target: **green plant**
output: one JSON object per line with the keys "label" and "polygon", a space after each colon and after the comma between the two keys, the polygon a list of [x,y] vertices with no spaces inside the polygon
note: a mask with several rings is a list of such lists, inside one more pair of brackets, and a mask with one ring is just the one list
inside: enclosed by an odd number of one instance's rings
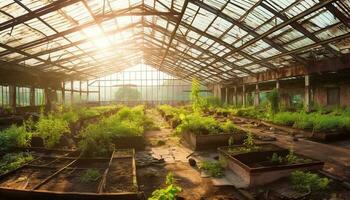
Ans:
{"label": "green plant", "polygon": [[200,135],[218,134],[221,132],[219,124],[214,118],[210,117],[204,117],[197,113],[193,113],[195,114],[186,115],[183,120],[181,124],[177,126],[176,131],[178,133],[192,132],[192,133]]}
{"label": "green plant", "polygon": [[32,137],[32,133],[28,132],[27,131],[25,127],[23,126],[12,125],[11,127],[0,132],[0,150],[8,150],[9,148],[16,147],[26,147],[30,145],[31,137]]}
{"label": "green plant", "polygon": [[36,125],[36,132],[39,136],[43,138],[44,142],[44,144],[47,148],[51,148],[55,146],[59,141],[62,135],[65,134],[70,134],[70,130],[67,121],[63,120],[64,119],[57,118],[51,115],[50,115],[46,117],[45,116],[41,116],[37,124]]}
{"label": "green plant", "polygon": [[305,172],[297,170],[293,172],[291,176],[291,180],[293,187],[296,191],[301,193],[310,192],[319,192],[327,190],[330,180],[327,178],[322,178],[317,175],[317,174],[309,172]]}
{"label": "green plant", "polygon": [[230,120],[228,120],[224,123],[220,124],[220,126],[221,130],[225,133],[234,133],[238,130],[234,123]]}
{"label": "green plant", "polygon": [[278,155],[277,153],[273,153],[272,157],[271,157],[270,161],[275,164],[280,164],[284,162],[284,158],[283,157]]}
{"label": "green plant", "polygon": [[224,169],[219,162],[213,161],[203,161],[200,165],[200,169],[207,171],[213,177],[222,177],[224,174]]}
{"label": "green plant", "polygon": [[0,162],[0,174],[3,174],[15,169],[32,160],[33,160],[33,158],[31,154],[27,153],[24,153],[20,152],[22,153],[11,153],[5,154],[2,158]]}
{"label": "green plant", "polygon": [[87,169],[84,174],[80,177],[80,181],[84,183],[96,182],[101,176],[101,172],[100,174],[99,170],[95,169]]}
{"label": "green plant", "polygon": [[182,188],[176,185],[175,186],[173,175],[172,173],[168,173],[167,177],[166,178],[166,187],[161,189],[158,189],[153,192],[152,191],[152,196],[147,200],[175,200],[177,196],[182,190]]}
{"label": "green plant", "polygon": [[292,164],[297,163],[299,159],[298,156],[297,157],[294,153],[294,150],[293,149],[289,149],[289,152],[287,156],[286,154],[286,161],[288,164]]}
{"label": "green plant", "polygon": [[200,112],[204,104],[204,100],[203,99],[200,95],[200,82],[196,79],[192,79],[191,94],[192,108],[194,112]]}
{"label": "green plant", "polygon": [[247,133],[247,138],[244,140],[243,145],[248,149],[254,149],[255,147],[255,145],[253,136],[254,135],[250,132]]}

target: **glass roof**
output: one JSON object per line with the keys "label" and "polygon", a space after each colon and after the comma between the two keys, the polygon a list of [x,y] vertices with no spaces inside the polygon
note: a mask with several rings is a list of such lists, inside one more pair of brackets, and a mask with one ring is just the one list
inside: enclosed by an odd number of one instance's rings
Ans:
{"label": "glass roof", "polygon": [[281,67],[297,65],[306,65],[309,59],[334,57],[350,53],[350,0],[180,0],[33,0],[1,0],[0,5],[0,60],[11,65],[19,66],[26,70],[37,70],[55,75],[63,79],[93,79],[129,68],[142,63],[153,66],[167,73],[186,79],[196,77],[204,82],[222,82],[254,74],[268,70],[276,70]]}

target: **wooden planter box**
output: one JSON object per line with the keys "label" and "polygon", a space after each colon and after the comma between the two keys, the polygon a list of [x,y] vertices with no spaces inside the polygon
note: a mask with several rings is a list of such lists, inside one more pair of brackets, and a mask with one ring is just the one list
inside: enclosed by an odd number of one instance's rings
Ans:
{"label": "wooden planter box", "polygon": [[187,132],[182,134],[182,137],[188,145],[189,145],[191,149],[196,150],[206,150],[215,149],[221,146],[227,146],[229,141],[230,137],[234,137],[234,143],[237,144],[242,144],[243,140],[245,139],[246,135],[242,133],[225,134],[207,135],[198,135],[191,132]]}
{"label": "wooden planter box", "polygon": [[[228,151],[229,147],[222,147],[218,148],[220,162],[228,169],[232,170],[236,174],[242,178],[248,187],[252,187],[267,184],[275,181],[283,177],[290,176],[293,171],[298,170],[322,170],[324,163],[316,160],[311,159],[305,156],[297,155],[300,158],[307,159],[310,161],[306,163],[286,164],[270,164],[267,158],[271,158],[274,153],[284,156],[288,154],[288,150],[279,147],[275,145],[269,144],[260,144],[259,147],[263,149],[255,152],[241,153],[237,153],[233,154]],[[244,147],[241,145],[236,145],[232,147]]]}
{"label": "wooden planter box", "polygon": [[115,148],[120,149],[127,149],[144,150],[145,148],[145,140],[144,136],[122,136],[117,138],[116,138],[114,142],[115,146]]}
{"label": "wooden planter box", "polygon": [[[61,156],[57,156],[55,151],[51,150],[43,150],[40,152],[51,153],[44,155],[38,152],[38,154],[34,153],[34,160],[14,170],[0,176],[0,199],[23,199],[32,200],[61,199],[70,200],[91,199],[135,200],[141,199],[138,189],[136,175],[135,153],[134,150],[117,150],[112,153],[110,157],[83,158],[78,156],[79,154],[75,152],[60,154],[62,152],[56,152]],[[87,170],[93,168],[100,171],[101,175],[98,180],[90,182],[82,182],[81,177]],[[18,179],[18,177],[28,177],[28,179]]]}

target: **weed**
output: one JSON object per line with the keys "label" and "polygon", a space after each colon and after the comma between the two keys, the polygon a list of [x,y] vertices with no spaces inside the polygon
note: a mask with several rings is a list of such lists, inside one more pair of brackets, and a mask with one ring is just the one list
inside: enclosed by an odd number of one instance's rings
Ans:
{"label": "weed", "polygon": [[30,161],[34,159],[33,158],[31,154],[27,153],[8,153],[3,156],[0,162],[0,174],[3,174],[15,169],[21,166],[25,163]]}
{"label": "weed", "polygon": [[88,183],[95,182],[101,177],[101,172],[100,174],[99,170],[95,169],[89,169],[87,170],[86,170],[84,174],[80,177],[80,181],[84,183]]}
{"label": "weed", "polygon": [[161,189],[158,189],[152,192],[152,196],[147,200],[175,200],[177,196],[182,190],[182,188],[176,185],[174,182],[173,174],[172,173],[168,173],[165,184],[166,184],[166,187]]}
{"label": "weed", "polygon": [[200,164],[200,169],[207,171],[212,177],[222,177],[224,174],[224,170],[220,163],[215,161],[205,161]]}
{"label": "weed", "polygon": [[298,170],[293,172],[291,176],[291,180],[293,187],[296,191],[301,193],[310,192],[321,192],[327,190],[330,180],[327,178],[322,178],[317,175],[317,174],[309,172],[305,172],[299,171]]}

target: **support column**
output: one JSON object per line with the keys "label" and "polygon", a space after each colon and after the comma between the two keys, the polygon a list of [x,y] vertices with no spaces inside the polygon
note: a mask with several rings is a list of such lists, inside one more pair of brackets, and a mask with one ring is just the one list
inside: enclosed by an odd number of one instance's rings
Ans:
{"label": "support column", "polygon": [[225,103],[227,106],[228,102],[228,89],[229,88],[225,87]]}
{"label": "support column", "polygon": [[276,87],[275,85],[277,92],[279,92],[280,88],[280,83],[278,78],[276,81]]}
{"label": "support column", "polygon": [[86,101],[89,102],[89,81],[86,81],[87,86],[86,90],[88,91],[86,91],[87,93]]}
{"label": "support column", "polygon": [[238,99],[237,92],[237,87],[235,84],[234,89],[233,101],[236,108],[238,105],[238,101],[237,103]]}
{"label": "support column", "polygon": [[245,86],[243,83],[242,88],[242,101],[243,107],[246,107],[246,97],[245,90]]}
{"label": "support column", "polygon": [[15,114],[16,111],[16,86],[14,85],[9,85],[9,104]]}
{"label": "support column", "polygon": [[310,77],[309,75],[305,75],[305,88],[304,103],[304,107],[306,112],[309,112],[311,110],[310,105]]}
{"label": "support column", "polygon": [[65,103],[65,82],[62,82],[62,95],[61,93],[62,97],[62,105],[66,104]]}
{"label": "support column", "polygon": [[79,93],[80,103],[82,100],[82,83],[83,82],[79,81]]}
{"label": "support column", "polygon": [[44,95],[45,103],[46,111],[50,111],[51,109],[51,95],[52,93],[50,89],[46,86],[44,89]]}
{"label": "support column", "polygon": [[98,101],[100,105],[101,99],[101,90],[100,81],[98,81]]}
{"label": "support column", "polygon": [[75,82],[71,81],[71,105],[73,105],[74,101],[74,83]]}
{"label": "support column", "polygon": [[35,106],[35,89],[32,85],[32,87],[30,87],[30,106]]}
{"label": "support column", "polygon": [[254,101],[254,105],[257,106],[260,104],[259,93],[260,93],[259,88],[259,86],[257,82],[255,89]]}

